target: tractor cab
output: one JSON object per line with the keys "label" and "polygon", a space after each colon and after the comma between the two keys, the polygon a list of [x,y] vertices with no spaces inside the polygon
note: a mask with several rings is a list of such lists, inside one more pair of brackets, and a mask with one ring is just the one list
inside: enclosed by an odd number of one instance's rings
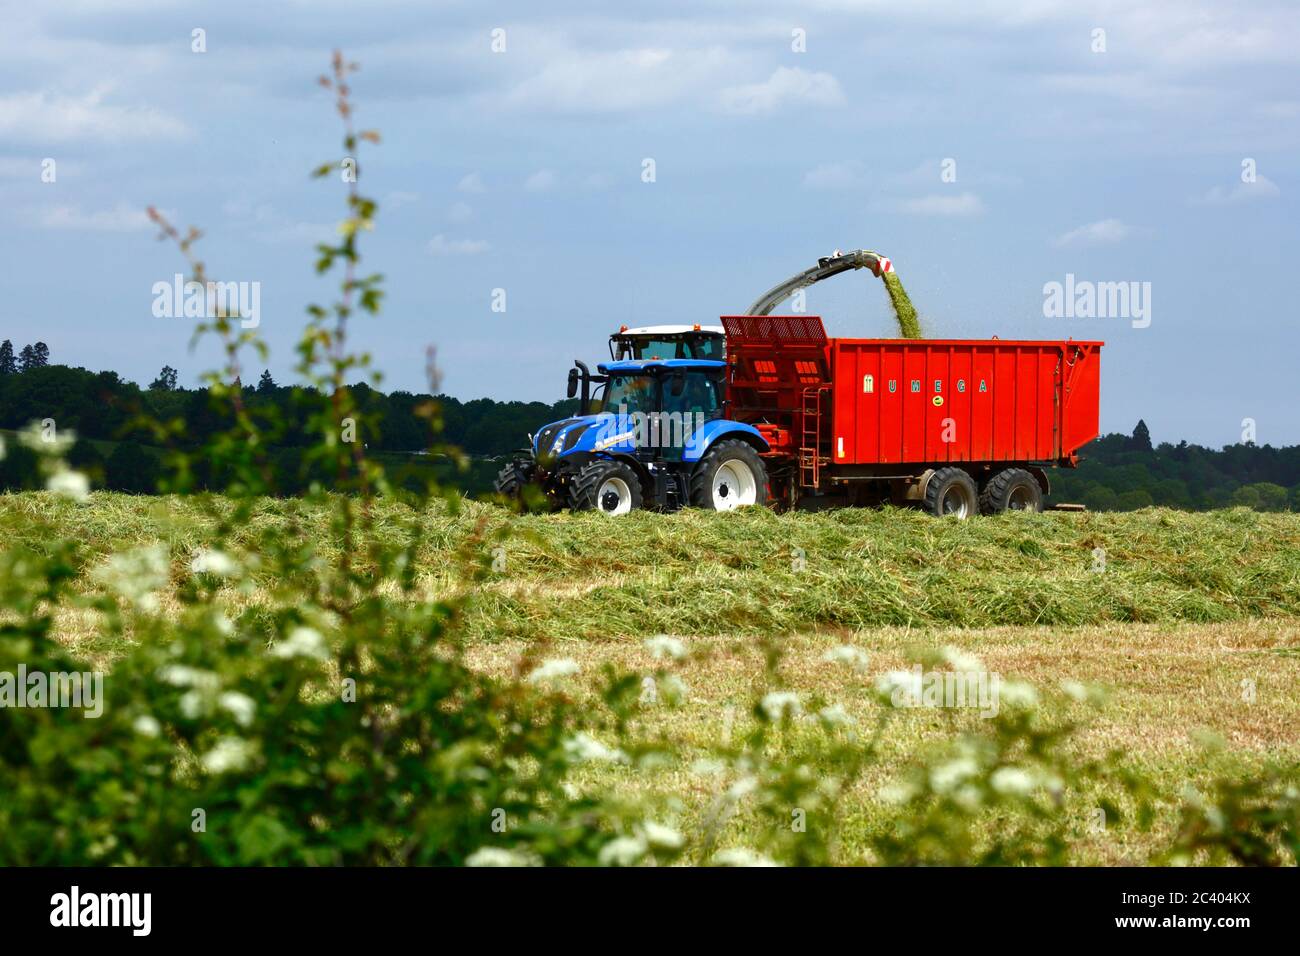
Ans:
{"label": "tractor cab", "polygon": [[725,358],[725,335],[721,326],[708,326],[679,324],[650,326],[631,328],[624,326],[616,333],[610,336],[609,345],[610,356],[613,361],[691,359],[719,361]]}

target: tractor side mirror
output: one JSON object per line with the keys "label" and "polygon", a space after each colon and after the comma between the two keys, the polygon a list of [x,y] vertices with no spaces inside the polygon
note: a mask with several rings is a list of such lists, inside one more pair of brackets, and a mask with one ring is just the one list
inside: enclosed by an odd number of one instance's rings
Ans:
{"label": "tractor side mirror", "polygon": [[573,398],[577,395],[579,384],[579,372],[576,367],[569,370],[567,384],[567,398]]}
{"label": "tractor side mirror", "polygon": [[672,397],[676,398],[681,396],[685,389],[686,380],[684,374],[678,373],[673,375],[670,381],[670,393]]}

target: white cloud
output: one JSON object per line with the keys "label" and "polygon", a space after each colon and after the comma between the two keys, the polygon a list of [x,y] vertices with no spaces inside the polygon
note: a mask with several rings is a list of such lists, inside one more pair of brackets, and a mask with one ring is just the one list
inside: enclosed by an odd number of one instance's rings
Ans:
{"label": "white cloud", "polygon": [[543,169],[536,172],[529,176],[525,183],[525,188],[530,191],[537,192],[546,191],[552,189],[555,185],[557,181],[556,175],[550,170]]}
{"label": "white cloud", "polygon": [[834,162],[819,165],[805,174],[803,181],[804,187],[815,189],[843,189],[861,187],[869,180],[864,166],[860,161],[853,160],[841,162]]}
{"label": "white cloud", "polygon": [[222,212],[235,221],[234,228],[237,232],[262,243],[320,243],[336,239],[338,235],[338,223],[319,223],[295,220],[278,213],[273,206],[267,203],[253,204],[249,199],[240,198],[223,202]]}
{"label": "white cloud", "polygon": [[330,242],[338,238],[338,224],[283,220],[272,223],[263,228],[253,230],[252,236],[259,241],[271,243],[289,242],[312,243]]}
{"label": "white cloud", "polygon": [[1263,175],[1258,175],[1256,181],[1252,183],[1241,182],[1233,187],[1215,186],[1194,201],[1199,204],[1212,205],[1225,205],[1276,198],[1281,195],[1280,187]]}
{"label": "white cloud", "polygon": [[985,207],[978,195],[970,192],[964,192],[958,195],[933,194],[900,202],[899,207],[903,212],[915,215],[950,217],[975,216],[985,211]]}
{"label": "white cloud", "polygon": [[418,202],[421,196],[417,193],[404,191],[394,191],[389,193],[386,199],[386,204],[389,209],[395,209]]}
{"label": "white cloud", "polygon": [[483,253],[489,250],[490,246],[486,240],[464,239],[449,239],[442,234],[437,234],[427,243],[427,251],[433,256],[464,255],[475,255]]}
{"label": "white cloud", "polygon": [[1120,219],[1110,218],[1081,226],[1065,233],[1055,239],[1053,244],[1059,247],[1110,244],[1120,242],[1129,237],[1134,231]]}
{"label": "white cloud", "polygon": [[769,112],[791,105],[827,107],[841,105],[846,99],[838,81],[830,73],[806,71],[800,68],[778,67],[767,80],[761,83],[734,86],[724,89],[721,95],[722,108],[729,112],[749,115]]}
{"label": "white cloud", "polygon": [[84,213],[79,205],[59,205],[46,208],[38,212],[35,217],[37,225],[46,229],[94,232],[130,232],[150,229],[154,226],[144,208],[133,206],[125,202],[120,202],[108,209]]}
{"label": "white cloud", "polygon": [[679,51],[661,47],[648,47],[595,53],[578,50],[559,50],[541,70],[512,88],[505,98],[506,105],[517,108],[574,113],[616,113],[636,111],[657,107],[696,95],[699,89],[714,86],[726,73],[731,58],[719,47]]}
{"label": "white cloud", "polygon": [[457,188],[459,191],[472,194],[478,194],[486,191],[483,181],[479,173],[475,171],[467,174],[459,181]]}
{"label": "white cloud", "polygon": [[54,143],[87,140],[106,142],[149,140],[189,136],[189,129],[183,122],[153,108],[115,105],[104,102],[109,89],[102,86],[81,97],[48,94],[44,91],[15,93],[0,96],[0,137]]}

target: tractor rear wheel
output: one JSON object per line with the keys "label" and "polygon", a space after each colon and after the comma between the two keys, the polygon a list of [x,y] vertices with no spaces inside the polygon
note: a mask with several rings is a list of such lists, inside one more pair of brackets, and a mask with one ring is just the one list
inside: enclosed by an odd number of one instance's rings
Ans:
{"label": "tractor rear wheel", "polygon": [[998,473],[989,480],[980,496],[980,510],[985,514],[995,514],[1007,511],[1024,511],[1037,512],[1042,510],[1043,498],[1042,489],[1035,477],[1025,469],[1009,468]]}
{"label": "tractor rear wheel", "polygon": [[978,498],[976,486],[970,475],[962,469],[954,467],[946,467],[937,470],[932,474],[926,487],[924,506],[928,512],[939,517],[951,517],[964,520],[978,512]]}
{"label": "tractor rear wheel", "polygon": [[643,506],[643,495],[640,477],[627,463],[607,460],[598,460],[585,465],[570,484],[570,506],[573,511],[594,510],[613,516],[624,515]]}
{"label": "tractor rear wheel", "polygon": [[767,474],[763,461],[755,449],[744,441],[732,439],[717,442],[700,460],[691,476],[690,485],[690,501],[693,506],[718,511],[727,511],[750,505],[764,506],[767,501]]}

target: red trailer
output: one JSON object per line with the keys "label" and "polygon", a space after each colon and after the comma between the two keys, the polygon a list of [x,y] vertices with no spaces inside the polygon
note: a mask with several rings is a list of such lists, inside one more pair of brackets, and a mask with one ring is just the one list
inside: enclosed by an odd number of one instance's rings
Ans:
{"label": "red trailer", "polygon": [[1047,467],[1075,467],[1079,448],[1097,436],[1101,341],[924,340],[828,338],[819,316],[723,316],[728,367],[728,417],[754,425],[772,446],[765,456],[771,497],[786,504],[916,502],[937,514],[969,515],[978,510],[990,513],[1013,508],[1038,510],[1048,489]]}

